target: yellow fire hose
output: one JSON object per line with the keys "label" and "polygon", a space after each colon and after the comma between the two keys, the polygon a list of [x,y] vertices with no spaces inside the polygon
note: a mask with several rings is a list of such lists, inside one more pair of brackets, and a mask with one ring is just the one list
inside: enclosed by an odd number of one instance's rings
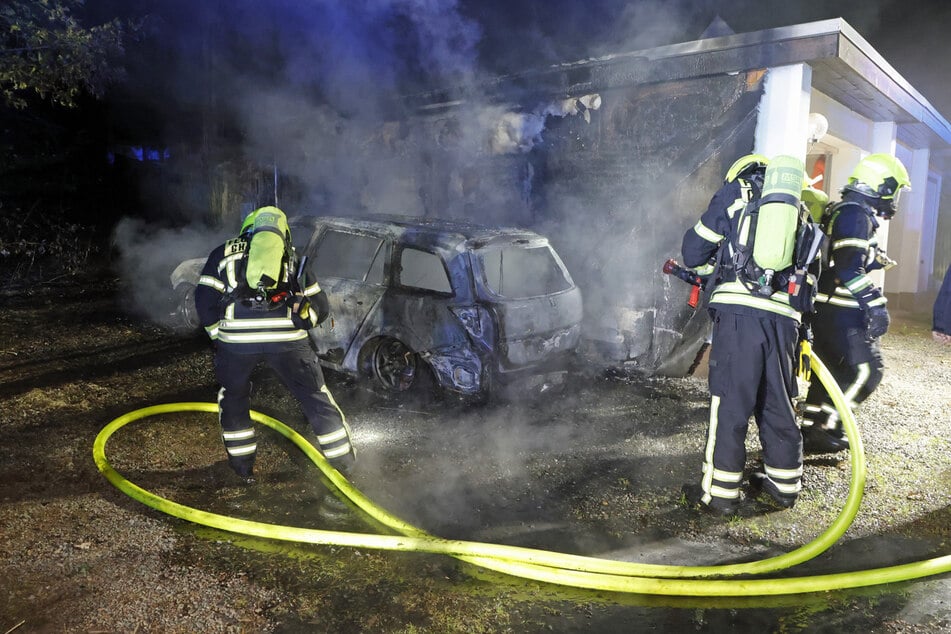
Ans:
{"label": "yellow fire hose", "polygon": [[217,529],[253,536],[294,542],[440,554],[451,556],[478,566],[519,577],[571,587],[630,593],[683,596],[754,596],[794,594],[860,587],[908,580],[951,571],[951,556],[884,568],[806,577],[760,579],[714,579],[704,578],[770,573],[799,564],[825,551],[845,532],[858,511],[865,482],[864,452],[853,415],[837,385],[820,359],[812,354],[812,369],[830,394],[840,414],[850,445],[851,483],[845,505],[835,521],[812,542],[783,555],[752,562],[714,566],[677,566],[618,561],[520,547],[438,538],[398,518],[373,503],[334,469],[304,437],[274,418],[252,411],[252,419],[277,431],[294,443],[353,504],[400,535],[379,535],[284,526],[234,518],[187,507],[144,490],[119,474],[107,461],[104,448],[111,435],[130,422],[152,416],[183,411],[218,412],[216,403],[174,403],[142,408],[116,418],[102,429],[94,442],[93,455],[98,468],[111,483],[132,498],[166,514]]}

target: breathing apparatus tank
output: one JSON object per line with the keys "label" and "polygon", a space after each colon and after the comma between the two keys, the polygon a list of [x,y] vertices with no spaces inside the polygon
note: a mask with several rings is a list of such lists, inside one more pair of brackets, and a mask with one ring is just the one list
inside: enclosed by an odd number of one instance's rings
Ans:
{"label": "breathing apparatus tank", "polygon": [[286,251],[289,247],[289,230],[285,214],[278,207],[268,206],[256,210],[248,251],[246,273],[246,282],[251,289],[266,290],[275,288],[281,276],[281,269]]}
{"label": "breathing apparatus tank", "polygon": [[766,169],[754,237],[753,252],[753,259],[758,267],[764,270],[763,284],[768,287],[774,274],[792,265],[795,257],[795,246],[800,208],[800,198],[803,187],[804,167],[803,162],[794,156],[778,155],[771,159]]}

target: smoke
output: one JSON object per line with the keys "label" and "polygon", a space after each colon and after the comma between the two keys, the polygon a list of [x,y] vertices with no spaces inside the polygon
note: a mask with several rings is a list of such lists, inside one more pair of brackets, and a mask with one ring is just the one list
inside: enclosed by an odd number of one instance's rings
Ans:
{"label": "smoke", "polygon": [[[568,465],[575,463],[579,456],[603,450],[587,440],[598,433],[581,427],[573,420],[561,420],[543,404],[535,407],[514,405],[463,410],[448,416],[440,415],[436,424],[423,412],[407,410],[399,414],[366,412],[353,430],[358,453],[361,446],[369,447],[359,455],[356,476],[357,486],[377,491],[372,496],[383,495],[394,469],[388,462],[411,446],[411,459],[418,463],[418,470],[397,469],[407,479],[400,483],[399,499],[382,501],[382,505],[445,537],[455,537],[460,528],[485,527],[524,522],[527,516],[537,521],[563,521],[568,513],[559,494]],[[390,438],[395,423],[401,430],[398,438]],[[378,442],[387,446],[386,451],[370,446]],[[452,418],[452,431],[447,431],[444,423]],[[509,493],[499,496],[500,486]],[[517,483],[516,489],[503,483]],[[380,431],[386,438],[376,437]]]}
{"label": "smoke", "polygon": [[[617,297],[631,286],[627,269],[656,269],[650,249],[605,265],[596,261],[605,251],[597,236],[632,233],[644,209],[624,187],[604,187],[604,178],[574,180],[570,187],[550,186],[547,168],[536,159],[535,149],[548,151],[566,127],[578,127],[582,136],[599,126],[600,94],[560,100],[556,95],[537,103],[507,103],[486,95],[498,73],[541,69],[553,64],[682,41],[701,15],[689,1],[554,3],[545,7],[496,2],[467,3],[442,0],[359,0],[352,2],[268,2],[211,0],[197,5],[171,0],[151,22],[155,59],[142,65],[152,82],[161,93],[151,97],[170,134],[186,132],[179,154],[189,154],[188,171],[180,180],[185,188],[206,187],[204,196],[180,195],[187,203],[175,214],[178,227],[170,230],[162,220],[121,222],[115,236],[130,289],[149,288],[132,292],[142,315],[167,315],[154,301],[171,293],[168,275],[178,259],[205,257],[216,240],[233,232],[242,214],[261,204],[276,203],[290,214],[360,215],[389,212],[470,220],[487,224],[520,225],[546,230],[571,266],[590,272],[582,278],[595,315],[602,300]],[[402,95],[429,94],[442,89],[445,100],[458,102],[451,113],[409,117]],[[278,178],[255,177],[246,169],[238,182],[223,181],[236,157],[250,166],[272,167]],[[207,153],[207,144],[234,143],[228,162]],[[586,208],[609,212],[593,222],[617,225],[590,232],[592,219],[576,210]],[[622,183],[651,181],[642,174],[622,175]],[[653,198],[651,190],[639,189],[639,196]]]}
{"label": "smoke", "polygon": [[168,326],[177,325],[171,314],[175,299],[170,276],[175,267],[184,260],[197,257],[203,258],[228,234],[221,229],[193,226],[178,228],[152,227],[143,219],[125,218],[118,222],[113,232],[112,243],[119,255],[119,264],[124,284],[124,306],[132,312],[155,323]]}
{"label": "smoke", "polygon": [[231,17],[235,34],[250,51],[265,51],[276,61],[273,72],[248,75],[244,58],[226,59],[226,71],[219,77],[224,89],[233,96],[228,105],[243,136],[247,158],[257,162],[275,161],[279,169],[304,185],[301,203],[328,206],[349,215],[359,207],[362,191],[371,180],[386,180],[390,175],[366,169],[386,124],[402,115],[396,102],[399,95],[433,85],[464,85],[474,80],[479,26],[458,14],[456,3],[434,0],[364,0],[355,2],[281,3],[238,3],[244,9]]}
{"label": "smoke", "polygon": [[[418,190],[403,187],[414,167],[431,158],[433,140],[405,141],[412,132],[396,122],[401,115],[398,96],[440,85],[465,85],[475,81],[479,26],[459,13],[456,2],[441,0],[372,0],[307,2],[208,1],[197,5],[176,0],[167,4],[149,20],[152,59],[133,62],[140,78],[147,70],[151,82],[129,84],[141,101],[155,107],[168,135],[182,139],[167,171],[176,171],[182,191],[165,190],[164,195],[192,206],[157,219],[154,211],[136,210],[136,218],[153,216],[151,223],[126,219],[116,228],[114,241],[121,254],[127,286],[138,290],[150,274],[149,291],[133,293],[141,314],[163,315],[153,299],[169,294],[167,275],[176,258],[203,257],[210,251],[208,225],[226,225],[211,234],[232,234],[241,216],[255,206],[276,201],[290,214],[305,213],[347,215],[377,211],[424,212],[424,203]],[[273,185],[244,166],[272,167],[278,174]],[[204,139],[220,146],[232,142],[228,157],[208,154]],[[456,142],[472,138],[467,130],[457,131]],[[183,218],[188,226],[168,230],[168,224],[182,224]],[[396,162],[396,139],[403,142]],[[378,154],[381,147],[390,151],[386,157]],[[191,193],[204,188],[203,197]]]}
{"label": "smoke", "polygon": [[[599,103],[538,91],[539,102],[508,100],[497,92],[499,75],[531,84],[530,71],[695,39],[717,15],[738,32],[843,16],[862,33],[878,33],[888,25],[893,2],[794,3],[661,0],[528,3],[496,0],[374,0],[259,3],[247,0],[194,3],[170,0],[154,25],[156,48],[165,64],[155,64],[149,79],[163,88],[167,130],[186,130],[194,151],[229,139],[234,145],[230,153],[251,165],[272,167],[278,178],[211,186],[207,195],[189,197],[207,205],[183,210],[182,216],[203,226],[220,222],[224,234],[234,230],[242,213],[259,204],[276,202],[289,213],[349,215],[390,212],[471,220],[484,223],[529,226],[549,235],[582,286],[591,313],[618,322],[612,307],[645,299],[644,271],[655,272],[664,258],[676,255],[680,236],[712,192],[703,190],[677,200],[683,205],[664,224],[650,221],[652,206],[669,199],[680,153],[705,150],[701,144],[684,145],[678,137],[692,124],[698,137],[709,134],[716,111],[693,105],[697,121],[680,121],[689,108],[674,109],[678,94],[658,98],[648,95],[637,104],[617,104],[616,95],[586,95]],[[156,253],[203,257],[213,244],[185,254],[176,233],[137,222],[139,236],[116,235],[129,271],[163,271],[154,288],[163,286],[167,267],[149,266]],[[220,156],[204,155],[185,184],[211,181],[228,168]],[[428,101],[454,105],[420,112],[408,108]],[[633,137],[626,145],[611,138],[618,130]],[[219,209],[209,212],[214,196]]]}
{"label": "smoke", "polygon": [[[686,27],[695,29],[704,14],[695,3],[679,1],[671,2],[664,0],[648,0],[643,2],[625,3],[618,17],[604,41],[598,43],[593,50],[597,56],[640,50],[682,41],[685,35]],[[698,30],[691,37],[700,36]]]}

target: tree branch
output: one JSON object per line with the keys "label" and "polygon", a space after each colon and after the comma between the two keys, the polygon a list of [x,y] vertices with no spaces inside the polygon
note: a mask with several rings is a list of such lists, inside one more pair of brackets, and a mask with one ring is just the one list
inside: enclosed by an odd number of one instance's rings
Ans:
{"label": "tree branch", "polygon": [[40,46],[38,47],[27,47],[7,49],[0,49],[0,54],[13,53],[19,53],[36,51],[47,50],[54,48],[50,46]]}

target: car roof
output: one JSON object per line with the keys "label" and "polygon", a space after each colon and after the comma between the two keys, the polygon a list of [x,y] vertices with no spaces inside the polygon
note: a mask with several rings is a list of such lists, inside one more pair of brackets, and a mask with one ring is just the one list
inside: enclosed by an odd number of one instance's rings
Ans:
{"label": "car roof", "polygon": [[460,252],[466,249],[478,249],[489,245],[519,243],[547,243],[547,239],[533,231],[511,227],[488,227],[469,222],[423,217],[392,214],[377,214],[359,218],[331,216],[295,216],[290,219],[291,224],[304,223],[311,225],[316,229],[319,224],[367,231],[387,235],[404,244],[438,249],[450,252]]}

